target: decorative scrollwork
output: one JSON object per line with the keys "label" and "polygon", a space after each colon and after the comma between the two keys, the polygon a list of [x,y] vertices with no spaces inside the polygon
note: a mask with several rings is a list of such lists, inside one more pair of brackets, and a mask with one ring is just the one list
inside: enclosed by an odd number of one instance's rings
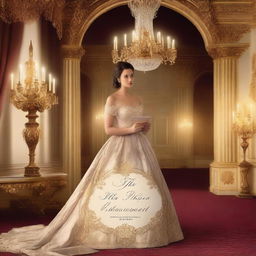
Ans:
{"label": "decorative scrollwork", "polygon": [[37,19],[42,16],[47,20],[51,21],[53,25],[56,29],[60,39],[62,36],[62,19],[63,11],[65,4],[65,0],[36,0],[32,1],[28,0],[1,0],[0,9],[0,18],[5,22],[10,23],[19,22],[23,22],[32,20]]}
{"label": "decorative scrollwork", "polygon": [[214,59],[226,57],[236,57],[236,58],[240,57],[243,52],[247,49],[249,45],[247,44],[236,44],[238,45],[234,45],[228,46],[222,45],[212,48],[208,48],[207,50],[210,56]]}
{"label": "decorative scrollwork", "polygon": [[21,207],[35,210],[37,212],[44,213],[45,209],[50,208],[57,209],[61,207],[62,203],[54,199],[54,195],[61,189],[66,186],[67,182],[66,180],[66,176],[59,176],[55,177],[47,178],[49,177],[35,178],[35,180],[20,180],[4,183],[0,183],[0,190],[7,193],[11,195],[11,200],[17,208]]}

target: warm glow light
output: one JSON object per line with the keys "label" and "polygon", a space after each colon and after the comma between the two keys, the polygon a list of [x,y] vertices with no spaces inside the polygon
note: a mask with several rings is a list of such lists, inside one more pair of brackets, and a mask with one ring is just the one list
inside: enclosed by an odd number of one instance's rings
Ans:
{"label": "warm glow light", "polygon": [[19,83],[22,83],[23,75],[23,67],[21,63],[19,66]]}
{"label": "warm glow light", "polygon": [[124,46],[127,47],[127,34],[124,34]]}
{"label": "warm glow light", "polygon": [[170,49],[171,47],[171,40],[170,36],[167,36],[167,48]]}
{"label": "warm glow light", "polygon": [[175,49],[175,39],[173,39],[172,42],[172,49]]}
{"label": "warm glow light", "polygon": [[98,113],[100,114],[96,114],[95,119],[98,120],[102,120],[104,115],[102,114],[104,113]]}
{"label": "warm glow light", "polygon": [[52,76],[53,75],[49,74],[49,91],[53,90],[52,89]]}
{"label": "warm glow light", "polygon": [[233,110],[232,115],[233,128],[239,135],[247,133],[250,137],[252,133],[253,134],[256,127],[255,128],[255,123],[254,104],[251,102],[245,102],[241,103],[238,103],[237,106],[235,113]]}
{"label": "warm glow light", "polygon": [[57,92],[56,91],[56,81],[54,77],[53,79],[53,93]]}
{"label": "warm glow light", "polygon": [[159,32],[161,31],[157,32],[157,43],[161,43],[161,32]]}
{"label": "warm glow light", "polygon": [[132,34],[132,42],[135,42],[135,31],[133,29]]}
{"label": "warm glow light", "polygon": [[183,119],[179,124],[179,128],[191,128],[193,125],[193,123],[187,119]]}
{"label": "warm glow light", "polygon": [[116,35],[114,38],[114,48],[113,46],[114,50],[118,50],[118,40]]}

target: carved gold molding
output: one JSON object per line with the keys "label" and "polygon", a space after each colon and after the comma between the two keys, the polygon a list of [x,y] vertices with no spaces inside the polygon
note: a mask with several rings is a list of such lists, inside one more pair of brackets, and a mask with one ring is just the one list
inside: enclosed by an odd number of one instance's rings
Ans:
{"label": "carved gold molding", "polygon": [[43,16],[47,20],[51,21],[53,25],[56,29],[60,39],[62,36],[62,19],[63,11],[65,4],[65,0],[33,0],[35,1],[27,0],[1,0],[0,9],[0,18],[5,22],[9,23],[20,22],[24,22],[37,19]]}
{"label": "carved gold molding", "polygon": [[63,35],[63,42],[66,44],[76,44],[80,43],[81,39],[84,35],[84,33],[81,34],[81,29],[86,21],[87,18],[93,11],[95,9],[102,5],[103,5],[107,2],[113,2],[110,0],[111,1],[97,0],[74,0],[72,1],[66,1],[66,4],[64,12],[64,16],[65,32]]}
{"label": "carved gold molding", "polygon": [[234,173],[231,171],[224,171],[221,175],[221,181],[224,182],[222,183],[226,185],[233,184],[235,180],[234,177]]}
{"label": "carved gold molding", "polygon": [[[221,4],[221,8],[218,4],[213,4],[214,2],[207,0],[162,0],[161,5],[174,10],[185,16],[198,28],[204,39],[206,46],[221,43],[230,43],[239,41],[244,34],[250,30],[253,12],[248,13],[247,11],[252,9],[251,4],[245,3],[240,3],[237,10],[235,7],[236,13],[236,20],[237,16],[241,15],[247,19],[247,22],[243,19],[241,24],[230,22],[220,23],[221,17],[225,15],[225,11],[231,14],[229,7],[230,6]],[[66,4],[65,13],[65,19],[66,29],[64,39],[65,44],[80,44],[85,32],[93,20],[103,13],[113,8],[127,3],[128,1],[107,0],[107,1],[100,0],[96,1],[90,0],[76,0]]]}
{"label": "carved gold molding", "polygon": [[211,167],[216,168],[238,168],[238,164],[236,163],[219,162],[212,162],[210,165]]}
{"label": "carved gold molding", "polygon": [[64,58],[79,59],[85,54],[85,50],[82,47],[78,46],[62,45],[62,50],[61,48],[62,53],[62,57]]}
{"label": "carved gold molding", "polygon": [[42,213],[48,208],[57,209],[61,207],[62,203],[54,199],[54,195],[61,189],[67,185],[66,177],[44,178],[41,177],[37,179],[41,181],[33,181],[28,179],[25,181],[8,182],[4,183],[0,183],[0,190],[11,195],[10,201],[11,205],[15,205],[15,208],[26,208],[26,209]]}
{"label": "carved gold molding", "polygon": [[[85,32],[94,19],[101,15],[103,13],[111,9],[127,3],[129,1],[111,0],[73,0],[75,1],[66,2],[64,13],[64,17],[65,33],[63,33],[63,42],[66,44],[80,44]],[[201,32],[203,31],[205,39],[208,44],[212,44],[218,40],[218,33],[217,28],[215,24],[215,20],[213,11],[210,0],[164,0],[161,4],[166,7],[174,10],[182,14],[182,15],[189,16],[189,19],[195,24],[200,24]]]}
{"label": "carved gold molding", "polygon": [[213,7],[210,0],[173,0],[169,1],[165,0],[167,1],[162,1],[167,3],[165,4],[170,7],[174,6],[179,6],[180,10],[177,12],[181,11],[181,13],[185,12],[185,13],[189,11],[190,13],[191,18],[190,19],[194,25],[198,24],[199,23],[203,23],[202,27],[206,27],[211,38],[207,38],[207,40],[209,44],[216,43],[219,41],[218,29],[216,25],[216,19]]}
{"label": "carved gold molding", "polygon": [[244,34],[250,31],[251,27],[249,24],[220,24],[218,25],[219,37],[219,42],[223,43],[227,43],[236,42],[240,40]]}
{"label": "carved gold molding", "polygon": [[225,22],[229,21],[234,22],[246,22],[250,21],[253,11],[252,9],[253,1],[234,1],[236,2],[227,1],[221,2],[217,1],[213,1],[212,5],[217,18],[218,23],[219,22]]}
{"label": "carved gold molding", "polygon": [[56,191],[63,187],[67,184],[67,181],[63,179],[60,179],[56,180],[48,180],[37,182],[33,182],[25,181],[27,182],[7,183],[1,183],[0,186],[0,190],[1,190],[7,193],[15,195],[23,194],[25,190],[26,191],[30,191],[33,195],[38,196],[44,196],[48,194],[52,194],[53,191]]}
{"label": "carved gold molding", "polygon": [[214,11],[216,22],[218,28],[219,38],[219,43],[225,43],[238,42],[242,37],[245,33],[249,32],[251,28],[251,24],[253,16],[253,0],[247,1],[212,1],[212,7]]}
{"label": "carved gold molding", "polygon": [[[0,9],[0,18],[9,23],[19,21],[23,22],[28,20],[37,19],[41,16],[52,22],[57,31],[59,38],[63,37],[63,44],[80,45],[85,32],[93,20],[105,12],[120,5],[127,4],[128,0],[37,0],[32,1],[28,0],[1,0]],[[218,43],[236,42],[240,40],[243,34],[249,31],[251,26],[256,25],[256,4],[254,0],[242,1],[226,1],[194,0],[163,0],[161,4],[166,7],[170,8],[180,13],[186,17],[198,28],[204,39],[206,46]]]}
{"label": "carved gold molding", "polygon": [[207,48],[207,50],[210,56],[214,59],[228,57],[233,57],[237,58],[241,56],[241,55],[249,46],[249,44],[241,44],[237,45],[233,45],[229,46],[222,45],[210,48]]}

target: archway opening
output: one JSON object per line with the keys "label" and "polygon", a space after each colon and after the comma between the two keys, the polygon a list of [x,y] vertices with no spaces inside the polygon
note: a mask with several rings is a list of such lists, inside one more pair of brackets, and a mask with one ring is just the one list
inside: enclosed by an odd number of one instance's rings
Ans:
{"label": "archway opening", "polygon": [[195,160],[197,166],[210,164],[213,160],[213,72],[207,72],[200,75],[195,82],[194,87],[193,102],[194,114],[193,121],[194,119],[193,146],[193,152]]}

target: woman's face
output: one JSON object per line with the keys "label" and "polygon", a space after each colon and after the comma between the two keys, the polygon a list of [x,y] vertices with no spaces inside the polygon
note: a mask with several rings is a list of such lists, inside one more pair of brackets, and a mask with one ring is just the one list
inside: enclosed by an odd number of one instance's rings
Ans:
{"label": "woman's face", "polygon": [[124,69],[121,74],[119,80],[120,84],[121,82],[121,87],[125,87],[130,88],[133,86],[134,76],[134,71],[131,69]]}

